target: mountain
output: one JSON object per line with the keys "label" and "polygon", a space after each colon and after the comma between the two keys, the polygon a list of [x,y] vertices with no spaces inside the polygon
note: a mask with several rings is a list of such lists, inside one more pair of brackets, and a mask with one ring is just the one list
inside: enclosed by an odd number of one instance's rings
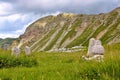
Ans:
{"label": "mountain", "polygon": [[47,51],[60,48],[65,48],[63,47],[70,48],[76,46],[87,46],[88,44],[89,39],[93,37],[101,40],[103,44],[111,44],[120,43],[120,7],[119,7],[108,13],[102,13],[94,15],[79,14],[65,13],[60,14],[56,16],[52,16],[52,15],[44,17],[45,18],[40,18],[40,19],[34,22],[29,26],[27,28],[24,34],[23,33],[20,37],[21,40],[24,40],[24,45],[29,45],[33,51]]}
{"label": "mountain", "polygon": [[4,39],[0,38],[0,41]]}
{"label": "mountain", "polygon": [[11,38],[1,39],[0,37],[0,48],[8,49],[13,42],[13,41],[17,39],[14,38]]}

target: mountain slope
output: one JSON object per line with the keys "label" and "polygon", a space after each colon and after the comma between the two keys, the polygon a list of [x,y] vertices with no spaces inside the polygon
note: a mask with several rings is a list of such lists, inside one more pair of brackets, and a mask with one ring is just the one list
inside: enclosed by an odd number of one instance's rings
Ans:
{"label": "mountain slope", "polygon": [[33,23],[29,26],[28,27],[23,35],[20,36],[20,39],[25,40],[26,43],[25,44],[29,45],[33,51],[46,51],[61,48],[65,47],[70,48],[76,46],[80,46],[80,45],[84,46],[88,45],[88,40],[92,37],[94,37],[101,40],[103,44],[107,44],[120,43],[120,8],[116,8],[116,9],[108,13],[103,13],[96,15],[90,15],[78,14],[80,15],[75,14],[67,13],[60,14],[56,16],[48,16],[40,19]]}
{"label": "mountain slope", "polygon": [[15,39],[16,40],[18,40],[14,38],[10,38],[2,39],[0,38],[0,48],[8,49]]}

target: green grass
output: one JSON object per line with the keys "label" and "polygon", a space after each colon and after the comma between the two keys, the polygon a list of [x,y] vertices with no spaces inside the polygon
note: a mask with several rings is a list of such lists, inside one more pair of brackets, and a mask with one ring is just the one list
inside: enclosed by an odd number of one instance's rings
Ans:
{"label": "green grass", "polygon": [[[29,58],[33,58],[34,57],[38,62],[38,66],[34,66],[29,68],[27,67],[19,67],[21,66],[9,68],[4,68],[0,69],[0,79],[3,80],[118,80],[120,79],[119,75],[120,76],[120,56],[119,57],[120,51],[120,44],[115,44],[117,45],[110,45],[112,46],[105,45],[105,53],[104,62],[89,61],[85,61],[81,59],[81,56],[86,54],[86,51],[82,52],[72,53],[48,53],[42,52],[38,53],[34,52]],[[11,52],[3,51],[1,50],[0,52],[3,53],[9,53]],[[20,56],[23,57],[25,56]]]}
{"label": "green grass", "polygon": [[37,65],[37,60],[36,59],[31,57],[31,58],[28,57],[24,55],[25,56],[20,56],[19,58],[14,56],[11,56],[10,52],[6,52],[4,50],[1,54],[0,52],[0,68],[9,68],[19,66],[23,67],[21,66],[27,67],[31,67]]}

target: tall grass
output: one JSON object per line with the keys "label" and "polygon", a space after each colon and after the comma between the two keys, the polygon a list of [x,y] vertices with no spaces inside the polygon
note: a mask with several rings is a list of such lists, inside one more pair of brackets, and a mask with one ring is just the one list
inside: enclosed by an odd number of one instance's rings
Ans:
{"label": "tall grass", "polygon": [[105,53],[104,60],[103,62],[89,61],[84,61],[81,57],[81,56],[86,54],[86,51],[74,53],[45,53],[47,52],[32,53],[32,55],[28,58],[30,58],[34,57],[38,62],[38,66],[34,66],[29,68],[30,67],[20,67],[4,68],[0,69],[0,79],[3,80],[120,80],[120,60],[120,55],[119,57],[120,51],[120,44],[116,44],[111,46],[105,45]]}
{"label": "tall grass", "polygon": [[22,56],[24,55],[18,57],[14,56],[11,56],[11,55],[9,51],[2,51],[0,54],[0,68],[9,68],[19,66],[23,67],[21,66],[27,67],[31,67],[37,65],[37,63],[36,59],[32,58],[33,57],[30,58],[26,56]]}

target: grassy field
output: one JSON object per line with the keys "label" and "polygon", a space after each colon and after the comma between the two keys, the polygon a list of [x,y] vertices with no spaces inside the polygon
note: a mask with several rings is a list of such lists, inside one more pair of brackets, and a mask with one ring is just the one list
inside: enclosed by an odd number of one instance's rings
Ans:
{"label": "grassy field", "polygon": [[[20,57],[20,59],[22,58],[23,60],[23,57],[26,62],[26,58],[27,58],[28,62],[29,61],[28,59],[32,59],[35,58],[37,62],[39,64],[31,67],[23,66],[18,65],[17,67],[1,68],[0,69],[0,80],[120,80],[120,44],[116,44],[118,45],[105,46],[105,55],[104,60],[103,62],[91,61],[86,61],[82,60],[81,56],[86,54],[86,51],[79,52],[73,53],[45,53],[47,52],[32,53],[32,55],[28,57],[27,57],[25,57],[23,53],[22,54]],[[12,59],[10,60],[15,59],[10,55],[10,51],[6,51],[0,50],[0,55],[2,58],[4,54],[4,58],[6,57]],[[2,60],[1,62],[0,60],[0,66],[1,64]]]}

